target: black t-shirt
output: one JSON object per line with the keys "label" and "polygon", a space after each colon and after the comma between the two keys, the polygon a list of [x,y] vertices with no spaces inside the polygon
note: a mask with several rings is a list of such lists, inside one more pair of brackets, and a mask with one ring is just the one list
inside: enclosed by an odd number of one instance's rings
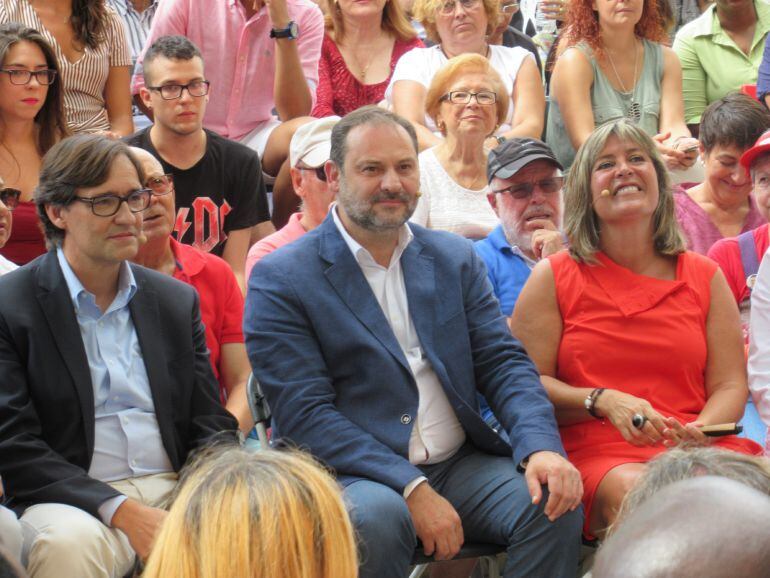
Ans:
{"label": "black t-shirt", "polygon": [[177,168],[162,159],[151,142],[150,126],[123,140],[128,144],[147,150],[161,162],[164,172],[173,174],[175,193],[176,215],[174,234],[178,241],[221,256],[223,251],[228,232],[252,227],[258,223],[270,220],[269,211],[263,182],[261,165],[257,153],[246,146],[204,129],[207,137],[206,151],[203,157],[191,168],[184,170]]}

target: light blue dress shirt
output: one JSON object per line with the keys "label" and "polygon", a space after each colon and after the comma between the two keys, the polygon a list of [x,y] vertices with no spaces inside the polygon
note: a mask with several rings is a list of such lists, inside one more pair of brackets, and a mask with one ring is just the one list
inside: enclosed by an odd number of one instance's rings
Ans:
{"label": "light blue dress shirt", "polygon": [[[121,264],[117,295],[103,314],[96,303],[95,296],[84,288],[59,247],[57,256],[71,297],[89,365],[94,397],[95,422],[94,451],[89,473],[91,477],[106,482],[153,474],[171,472],[173,468],[162,442],[147,374],[137,336],[128,305],[138,288],[131,270],[126,261]],[[100,516],[108,525],[115,510],[126,498],[122,496],[106,501],[99,509]]]}

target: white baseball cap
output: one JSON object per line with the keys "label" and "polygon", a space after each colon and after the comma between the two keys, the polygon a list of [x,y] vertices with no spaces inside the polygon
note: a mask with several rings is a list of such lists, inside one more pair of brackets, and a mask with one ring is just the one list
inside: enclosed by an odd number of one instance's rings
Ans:
{"label": "white baseball cap", "polygon": [[293,168],[301,161],[309,167],[316,168],[324,165],[329,160],[331,144],[331,132],[336,123],[341,119],[337,115],[317,119],[303,125],[297,129],[291,140],[290,147],[290,163]]}

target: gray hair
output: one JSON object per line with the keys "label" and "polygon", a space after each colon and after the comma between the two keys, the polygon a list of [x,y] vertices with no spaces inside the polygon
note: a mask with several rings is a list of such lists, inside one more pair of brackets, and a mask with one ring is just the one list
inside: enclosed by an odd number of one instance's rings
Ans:
{"label": "gray hair", "polygon": [[330,160],[336,165],[340,173],[344,173],[344,163],[347,152],[347,136],[355,127],[366,125],[394,125],[399,126],[407,132],[417,153],[419,152],[416,132],[412,124],[402,117],[375,105],[370,105],[358,109],[342,118],[332,129],[331,140]]}
{"label": "gray hair", "polygon": [[46,205],[65,207],[73,202],[78,189],[99,186],[106,182],[114,160],[121,155],[127,157],[135,167],[140,182],[144,182],[145,176],[141,165],[125,143],[97,135],[81,134],[64,139],[52,147],[43,159],[39,182],[34,194],[34,199],[45,237],[49,245],[58,246],[64,240],[65,232],[51,222],[46,212]]}
{"label": "gray hair", "polygon": [[664,487],[678,481],[700,476],[708,475],[728,478],[744,484],[770,496],[770,460],[720,448],[691,446],[693,447],[674,448],[664,452],[648,463],[647,469],[635,486],[629,491],[623,501],[615,522],[609,530],[608,535],[630,514]]}
{"label": "gray hair", "polygon": [[667,170],[654,142],[645,131],[626,118],[608,122],[595,129],[577,152],[576,159],[569,172],[564,189],[565,232],[570,242],[570,254],[577,262],[596,263],[595,254],[599,249],[600,222],[594,210],[591,179],[595,163],[612,135],[623,141],[636,143],[652,161],[657,175],[659,200],[653,216],[653,240],[655,251],[661,255],[673,256],[684,252],[686,247],[675,216],[674,201]]}
{"label": "gray hair", "polygon": [[756,167],[758,163],[762,162],[766,162],[770,157],[770,151],[762,153],[758,155],[753,159],[749,168],[749,172],[752,183],[753,183],[755,179]]}

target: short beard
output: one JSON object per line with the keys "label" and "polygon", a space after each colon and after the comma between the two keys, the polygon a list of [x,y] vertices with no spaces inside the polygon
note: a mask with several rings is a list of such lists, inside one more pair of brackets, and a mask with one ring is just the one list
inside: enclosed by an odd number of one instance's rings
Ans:
{"label": "short beard", "polygon": [[[400,228],[407,222],[416,208],[417,198],[406,193],[398,193],[380,192],[368,199],[360,199],[354,193],[350,193],[343,179],[339,181],[338,200],[347,215],[355,224],[364,229],[375,232],[385,232]],[[407,209],[402,217],[384,218],[373,211],[373,204],[384,199],[397,199],[406,203]]]}

